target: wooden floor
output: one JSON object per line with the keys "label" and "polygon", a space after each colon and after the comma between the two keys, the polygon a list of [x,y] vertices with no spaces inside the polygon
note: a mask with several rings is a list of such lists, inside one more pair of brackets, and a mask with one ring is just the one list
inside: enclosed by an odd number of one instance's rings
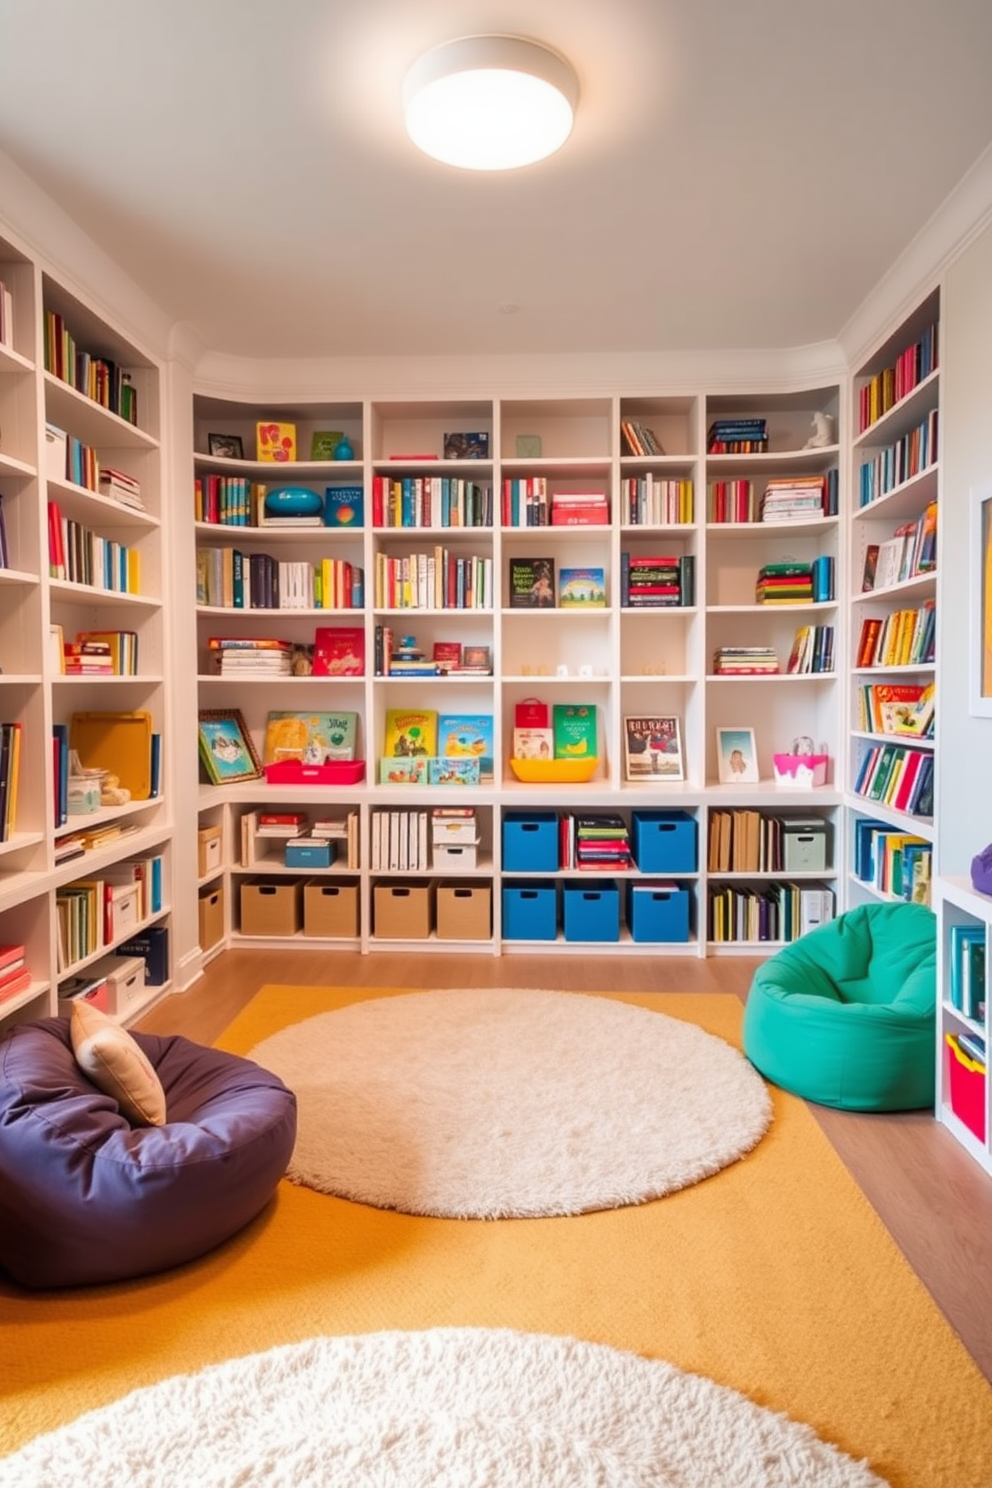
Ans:
{"label": "wooden floor", "polygon": [[[906,1257],[965,1344],[985,1376],[992,1384],[992,1181],[928,1113],[862,1115],[811,1106],[818,1121]],[[188,992],[166,998],[138,1026],[148,1032],[179,1033],[201,1042],[212,1042],[264,983],[369,987],[493,986],[542,987],[594,992],[723,992],[745,997],[756,962],[743,958],[698,959],[553,955],[493,956],[449,954],[404,955],[261,951],[227,951],[209,964],[203,977]]]}

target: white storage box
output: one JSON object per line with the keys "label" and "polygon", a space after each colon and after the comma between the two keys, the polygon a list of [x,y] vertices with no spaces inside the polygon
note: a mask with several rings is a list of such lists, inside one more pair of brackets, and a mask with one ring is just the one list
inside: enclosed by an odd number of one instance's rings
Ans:
{"label": "white storage box", "polygon": [[436,846],[443,843],[473,844],[477,842],[477,824],[474,817],[464,818],[432,817],[432,843]]}
{"label": "white storage box", "polygon": [[477,867],[477,839],[470,842],[433,842],[433,866],[446,871],[473,870]]}
{"label": "white storage box", "polygon": [[108,940],[113,941],[125,939],[134,933],[139,922],[139,904],[140,884],[135,883],[123,885],[110,885]]}
{"label": "white storage box", "polygon": [[107,961],[105,973],[109,996],[109,1011],[120,1018],[129,1016],[143,1000],[145,992],[145,960],[140,957],[113,957],[113,963]]}

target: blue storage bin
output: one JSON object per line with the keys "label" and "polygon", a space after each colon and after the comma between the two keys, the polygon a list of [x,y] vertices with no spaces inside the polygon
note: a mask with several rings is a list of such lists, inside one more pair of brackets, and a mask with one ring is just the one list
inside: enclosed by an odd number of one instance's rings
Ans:
{"label": "blue storage bin", "polygon": [[558,817],[555,811],[507,811],[503,816],[502,837],[503,869],[512,872],[552,872],[558,869]]}
{"label": "blue storage bin", "polygon": [[632,812],[632,850],[635,863],[640,871],[654,873],[695,872],[698,866],[697,819],[684,810],[660,811],[646,810]]}
{"label": "blue storage bin", "polygon": [[571,942],[618,942],[620,934],[620,899],[618,886],[613,879],[594,883],[566,883],[563,887],[563,919],[565,940]]}
{"label": "blue storage bin", "polygon": [[655,942],[686,943],[690,937],[690,895],[688,889],[669,884],[640,884],[630,879],[627,886],[627,922],[632,940],[636,942]]}
{"label": "blue storage bin", "polygon": [[502,937],[508,940],[527,940],[554,941],[558,937],[557,890],[555,883],[536,881],[516,885],[504,884],[502,891]]}

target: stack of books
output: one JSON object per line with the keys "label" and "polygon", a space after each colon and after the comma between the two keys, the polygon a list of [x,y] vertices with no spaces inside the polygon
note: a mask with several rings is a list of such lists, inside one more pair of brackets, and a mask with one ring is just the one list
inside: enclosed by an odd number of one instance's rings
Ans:
{"label": "stack of books", "polygon": [[112,675],[114,671],[113,658],[110,643],[106,641],[76,639],[78,640],[63,642],[63,660],[62,669],[65,675]]}
{"label": "stack of books", "polygon": [[292,656],[293,646],[290,641],[268,638],[226,637],[210,637],[208,645],[217,673],[222,676],[288,676],[292,674]]}
{"label": "stack of books", "polygon": [[623,552],[621,556],[621,606],[632,608],[679,606],[683,603],[682,590],[682,561],[678,555],[646,555]]}
{"label": "stack of books", "polygon": [[99,474],[100,494],[138,510],[144,510],[144,504],[141,498],[139,481],[132,475],[110,467],[101,467]]}
{"label": "stack of books", "polygon": [[566,815],[562,820],[561,833],[562,837],[561,850],[562,866],[592,871],[616,872],[631,868],[633,864],[628,825],[622,816],[615,813],[598,812],[577,816]]}
{"label": "stack of books", "polygon": [[605,491],[572,492],[566,491],[554,491],[551,498],[551,525],[567,526],[595,525],[604,526],[609,525],[609,507]]}
{"label": "stack of books", "polygon": [[718,647],[714,660],[714,674],[723,676],[742,675],[770,675],[779,673],[780,669],[777,655],[774,648],[761,646],[753,647],[728,647]]}
{"label": "stack of books", "polygon": [[758,572],[755,595],[758,604],[784,604],[808,602],[813,599],[813,587],[812,566],[807,563],[795,563],[783,562],[764,565]]}
{"label": "stack of books", "polygon": [[767,420],[762,417],[728,417],[714,420],[707,432],[707,452],[711,454],[747,454],[768,452]]}
{"label": "stack of books", "polygon": [[777,524],[807,520],[823,515],[826,509],[826,478],[822,475],[775,478],[767,482],[761,504],[761,521],[765,524]]}
{"label": "stack of books", "polygon": [[31,983],[31,973],[26,964],[24,944],[7,944],[0,947],[0,1004],[28,988]]}

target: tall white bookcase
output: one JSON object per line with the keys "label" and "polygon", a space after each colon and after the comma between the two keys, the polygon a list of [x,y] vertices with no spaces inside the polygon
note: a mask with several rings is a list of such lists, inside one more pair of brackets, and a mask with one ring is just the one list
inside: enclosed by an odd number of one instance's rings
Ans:
{"label": "tall white bookcase", "polygon": [[[205,867],[198,889],[211,908],[215,947],[260,942],[241,933],[240,888],[260,869],[241,860],[241,816],[251,810],[351,808],[359,817],[359,862],[351,870],[337,862],[323,874],[356,889],[360,912],[354,934],[343,938],[357,949],[423,949],[423,942],[380,937],[375,930],[374,889],[390,875],[370,868],[371,813],[384,809],[427,809],[446,804],[476,806],[481,841],[468,882],[489,888],[492,912],[489,933],[466,942],[431,939],[431,949],[534,950],[535,943],[507,938],[501,923],[501,887],[512,877],[502,859],[502,826],[509,812],[653,811],[685,811],[695,824],[700,849],[694,868],[670,875],[691,897],[689,941],[662,943],[666,954],[706,955],[724,951],[766,954],[778,944],[742,933],[716,944],[708,922],[710,893],[721,887],[759,896],[783,880],[836,891],[841,870],[842,681],[836,660],[844,630],[841,443],[806,449],[816,413],[827,413],[838,432],[845,416],[841,383],[822,383],[786,392],[709,395],[702,389],[673,394],[311,401],[194,398],[194,472],[323,490],[341,484],[363,486],[365,524],[359,529],[197,525],[196,544],[289,558],[340,557],[365,571],[365,601],[362,610],[261,610],[198,606],[199,707],[239,709],[260,751],[269,710],[338,709],[356,711],[367,777],[354,787],[276,788],[262,779],[200,789],[201,826],[221,828],[221,859]],[[406,705],[494,717],[496,779],[469,789],[388,786],[378,781],[386,709]],[[221,679],[210,669],[210,636],[256,636],[311,643],[317,624],[363,625],[367,664],[364,678]],[[516,705],[533,695],[554,702],[595,704],[598,730],[596,774],[582,786],[523,784],[509,768]],[[707,868],[709,812],[717,807],[812,818],[828,829],[825,866],[793,872],[713,872]],[[481,609],[419,608],[390,610],[375,602],[376,560],[435,550],[491,559],[494,602]],[[492,487],[494,520],[489,527],[376,527],[371,518],[375,478],[463,478]],[[836,473],[838,511],[784,524],[710,521],[708,488],[715,480],[751,480],[759,500],[768,478]],[[511,560],[546,556],[562,567],[599,567],[605,572],[606,606],[588,611],[517,609],[509,603],[508,572]],[[430,653],[435,640],[490,645],[493,676],[401,679],[373,675],[375,629],[385,623]],[[611,515],[607,526],[509,526],[500,517],[505,481],[544,480],[549,493],[606,491]],[[686,769],[683,782],[647,787],[624,779],[624,716],[668,716],[682,720]],[[624,553],[694,559],[694,601],[672,608],[637,610],[621,605],[621,570]],[[755,603],[757,570],[768,562],[809,562],[820,556],[833,560],[833,597],[774,607]],[[630,521],[629,483],[647,477],[693,483],[691,521],[651,525]],[[806,735],[830,757],[829,779],[820,788],[784,790],[775,783],[772,759]],[[761,779],[747,786],[719,783],[715,729],[736,726],[754,729]],[[706,454],[706,431],[715,418],[766,417],[769,450],[745,455]],[[834,666],[827,672],[788,675],[786,664],[798,626],[821,624],[835,629]],[[773,647],[782,673],[766,678],[727,678],[712,668],[715,649],[734,644]],[[253,460],[258,420],[294,423],[300,459],[279,467]],[[487,435],[487,459],[443,460],[444,435],[457,430]],[[353,459],[309,462],[311,435],[328,429],[347,435]],[[629,419],[651,427],[665,453],[633,456],[620,434]],[[210,455],[211,433],[240,438],[244,460]],[[268,860],[264,870],[273,881],[311,877]],[[659,943],[635,943],[623,929],[623,952],[658,954]],[[402,876],[425,883],[440,876],[433,868]],[[575,883],[576,869],[556,869],[552,881]],[[616,953],[617,945],[579,942],[585,950]]]}
{"label": "tall white bookcase", "polygon": [[[10,292],[12,332],[0,350],[0,492],[9,563],[0,573],[0,721],[21,725],[21,746],[14,829],[0,845],[0,945],[23,946],[31,985],[0,1000],[0,1026],[56,1012],[61,985],[87,971],[136,933],[170,926],[170,812],[167,785],[171,763],[166,739],[158,794],[58,820],[53,730],[79,712],[149,714],[153,730],[165,735],[170,688],[164,576],[160,377],[157,361],[70,288],[24,245],[0,238],[0,280]],[[118,925],[104,923],[102,903],[89,950],[79,955],[64,951],[63,892],[84,880],[100,884],[134,861],[160,858],[161,889],[156,908]],[[49,504],[54,502],[83,547],[86,533],[139,553],[140,575],[133,592],[117,592],[93,575],[94,583],[57,576],[50,565]],[[127,369],[137,401],[136,424],[45,368],[46,315],[55,315],[78,351]],[[67,642],[81,631],[131,631],[138,637],[138,669],[134,675],[88,676],[62,673],[55,626]],[[132,509],[83,481],[69,480],[48,450],[63,448],[53,429],[87,447],[100,465],[126,471],[139,481],[143,510]],[[120,834],[70,860],[59,855],[59,841],[81,829],[120,829]],[[124,1022],[136,1016],[170,988],[168,969],[163,980],[145,985],[115,1011]]]}

